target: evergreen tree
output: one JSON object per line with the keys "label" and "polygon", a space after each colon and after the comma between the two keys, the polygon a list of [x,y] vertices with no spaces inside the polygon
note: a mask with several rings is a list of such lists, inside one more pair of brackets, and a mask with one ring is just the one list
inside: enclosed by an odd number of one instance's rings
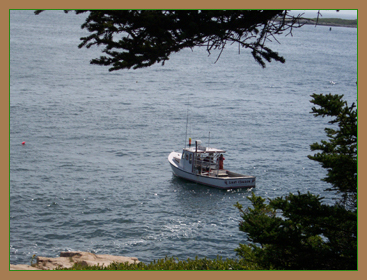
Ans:
{"label": "evergreen tree", "polygon": [[315,117],[320,116],[324,117],[327,116],[333,118],[328,122],[336,128],[325,128],[329,141],[324,140],[319,143],[315,143],[310,146],[312,151],[320,150],[321,151],[313,156],[307,156],[311,159],[320,162],[323,168],[328,169],[327,177],[322,179],[333,186],[326,190],[335,190],[342,195],[342,202],[353,208],[357,208],[357,112],[355,103],[348,107],[347,102],[342,100],[343,95],[333,95],[313,94],[311,102],[319,107],[313,107],[312,112]]}
{"label": "evergreen tree", "polygon": [[259,269],[298,270],[357,270],[357,113],[354,102],[350,108],[341,95],[331,95],[313,94],[311,102],[320,108],[312,107],[312,113],[316,116],[328,116],[333,119],[329,123],[337,126],[337,128],[325,128],[329,141],[311,144],[311,150],[321,150],[322,152],[308,158],[320,162],[328,171],[328,175],[324,180],[333,186],[327,190],[337,190],[342,196],[342,203],[331,205],[322,204],[322,197],[311,194],[289,194],[288,196],[271,199],[267,205],[264,199],[253,194],[249,199],[253,208],[244,209],[239,203],[235,205],[239,210],[243,219],[240,223],[240,230],[246,232],[249,244],[240,244],[236,251],[239,256]]}
{"label": "evergreen tree", "polygon": [[308,193],[298,195],[290,194],[284,198],[280,197],[270,200],[268,205],[264,199],[254,194],[249,199],[252,203],[253,208],[244,209],[238,202],[236,206],[240,211],[243,220],[240,224],[240,230],[246,232],[249,244],[241,244],[236,250],[237,254],[256,269],[297,270],[357,270],[357,212],[349,211],[339,205],[330,206],[321,203],[322,198]]}

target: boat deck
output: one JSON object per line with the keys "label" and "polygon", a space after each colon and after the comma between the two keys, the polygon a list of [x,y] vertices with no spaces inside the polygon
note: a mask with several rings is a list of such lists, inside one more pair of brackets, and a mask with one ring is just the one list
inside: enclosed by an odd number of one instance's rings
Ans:
{"label": "boat deck", "polygon": [[219,170],[211,170],[211,172],[203,172],[202,175],[204,175],[214,177],[229,177],[228,172],[227,174],[227,170],[221,169]]}
{"label": "boat deck", "polygon": [[203,176],[216,177],[230,177],[230,176],[226,169],[225,171],[224,169],[222,170],[212,170],[209,172],[203,172],[202,174]]}
{"label": "boat deck", "polygon": [[222,179],[229,178],[234,178],[232,179],[239,178],[254,178],[254,176],[245,175],[232,172],[228,170],[222,169],[224,170],[211,170],[211,172],[204,172],[201,174],[202,176],[215,177],[224,178]]}

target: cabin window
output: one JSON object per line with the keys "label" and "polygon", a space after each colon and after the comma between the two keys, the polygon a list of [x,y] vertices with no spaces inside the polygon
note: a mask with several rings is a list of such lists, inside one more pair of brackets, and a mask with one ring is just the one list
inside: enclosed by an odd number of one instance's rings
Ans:
{"label": "cabin window", "polygon": [[186,152],[185,156],[186,154],[185,159],[188,160],[188,154]]}
{"label": "cabin window", "polygon": [[189,164],[193,163],[192,162],[192,154],[190,154],[189,159]]}
{"label": "cabin window", "polygon": [[185,156],[185,152],[183,152],[182,154],[182,158],[183,160]]}

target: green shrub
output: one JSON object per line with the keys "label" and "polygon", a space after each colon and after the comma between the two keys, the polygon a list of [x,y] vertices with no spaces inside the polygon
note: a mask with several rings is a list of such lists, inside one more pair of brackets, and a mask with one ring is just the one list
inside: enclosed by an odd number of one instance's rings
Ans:
{"label": "green shrub", "polygon": [[189,259],[189,258],[185,261],[181,261],[172,257],[167,257],[163,259],[154,260],[152,263],[146,264],[142,262],[138,263],[130,264],[128,262],[124,263],[113,263],[108,266],[101,266],[97,265],[93,266],[84,266],[80,264],[76,263],[72,268],[68,269],[61,269],[64,270],[127,270],[131,271],[136,270],[171,270],[169,271],[176,270],[180,271],[189,270],[249,270],[254,269],[254,267],[250,267],[242,260],[233,259],[229,259],[223,260],[221,257],[217,256],[217,258],[213,260],[205,258],[201,259],[197,257],[194,259]]}

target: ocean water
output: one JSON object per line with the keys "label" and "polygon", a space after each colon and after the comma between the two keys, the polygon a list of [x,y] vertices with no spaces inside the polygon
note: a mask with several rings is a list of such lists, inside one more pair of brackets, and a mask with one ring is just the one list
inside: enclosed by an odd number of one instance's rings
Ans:
{"label": "ocean water", "polygon": [[[334,203],[335,193],[323,191],[329,186],[320,180],[326,174],[319,164],[308,159],[310,144],[326,138],[324,131],[329,119],[311,116],[310,95],[314,93],[344,94],[350,104],[357,101],[357,29],[351,28],[305,26],[279,38],[280,44],[274,42],[270,45],[286,58],[286,64],[271,62],[264,70],[254,61],[249,52],[234,45],[227,48],[215,64],[218,53],[208,54],[205,49],[184,50],[171,56],[164,66],[157,65],[144,69],[109,72],[107,68],[88,64],[91,59],[100,55],[100,49],[78,49],[79,38],[87,34],[80,27],[86,15],[65,14],[61,11],[47,11],[35,17],[32,11],[11,10],[10,15],[10,243],[10,260],[12,264],[30,263],[32,255],[55,257],[62,251],[77,250],[136,257],[145,262],[168,256],[184,259],[198,257],[214,258],[219,255],[225,258],[236,258],[234,250],[241,243],[246,243],[246,235],[237,228],[241,217],[234,205],[237,201],[246,207],[251,205],[247,199],[251,192],[269,198],[307,191],[323,196],[326,203]],[[257,187],[251,190],[222,191],[181,180],[173,176],[166,157],[172,150],[181,151],[185,143],[186,120],[189,115],[188,136],[208,144],[210,135],[210,146],[225,149],[225,168],[257,177]]]}

